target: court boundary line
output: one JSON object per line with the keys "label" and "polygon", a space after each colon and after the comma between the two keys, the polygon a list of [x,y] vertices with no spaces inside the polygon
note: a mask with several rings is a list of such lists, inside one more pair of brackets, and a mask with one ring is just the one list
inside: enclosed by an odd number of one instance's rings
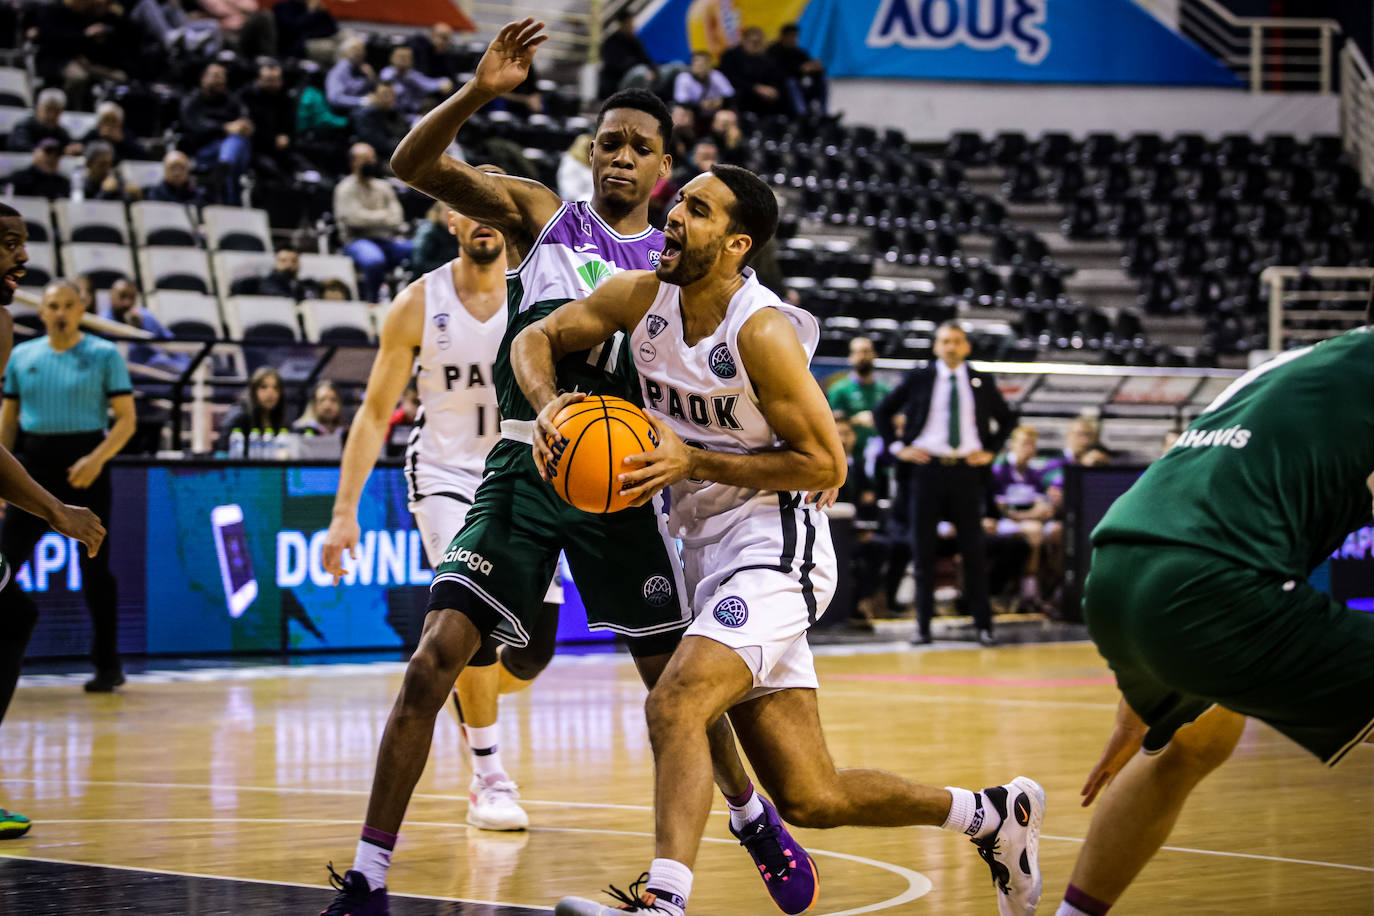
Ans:
{"label": "court boundary line", "polygon": [[[241,791],[279,794],[367,796],[370,792],[360,789],[332,789],[282,786],[278,787],[175,783],[155,783],[75,779],[64,777],[41,778],[29,777],[0,777],[0,784],[9,783],[31,784],[56,781],[94,786],[201,791]],[[1374,873],[1374,867],[1260,854],[1186,847],[1162,846],[1160,850],[1314,866]],[[653,806],[532,799],[522,797],[522,803],[549,807],[582,808],[652,812]],[[462,801],[466,796],[429,793],[414,793],[411,798],[441,801]],[[1081,838],[1042,834],[1042,838],[1057,841],[1083,843],[1086,838]],[[711,837],[702,838],[714,842],[735,842]],[[728,811],[713,811],[711,815],[728,816]],[[45,819],[41,823],[58,823],[62,821]],[[931,828],[894,828],[899,829],[939,829]],[[536,828],[541,829],[573,829],[569,828]],[[306,823],[312,819],[297,819]]]}
{"label": "court boundary line", "polygon": [[[232,881],[315,890],[328,891],[334,889],[328,885],[317,885],[268,879],[246,878],[134,866],[56,859],[48,857],[22,855],[10,853],[0,853],[0,859],[37,861],[50,864],[110,869],[148,874],[164,875],[222,881]],[[443,902],[454,902],[496,907],[513,907],[553,912],[553,907],[515,903],[388,891],[388,896]]]}
{"label": "court boundary line", "polygon": [[[909,903],[928,894],[935,887],[929,877],[913,869],[878,859],[808,847],[809,854],[846,860],[888,872],[907,882],[907,888],[899,894],[876,902],[816,916],[854,916],[886,910]],[[293,824],[356,825],[356,820],[332,818],[178,817],[156,817],[152,818],[82,818],[46,819],[41,823],[54,825],[105,824],[138,824],[215,823],[277,825]],[[276,885],[313,888],[320,886],[266,879],[243,879],[226,876],[213,876],[196,873],[50,859],[11,854],[5,854],[0,858],[25,859],[91,867],[102,867],[232,881],[239,880]],[[654,833],[608,829],[536,826],[528,828],[530,832],[609,835],[653,839]],[[455,898],[397,892],[395,896],[451,902],[550,910],[554,908],[537,905]],[[452,822],[419,820],[406,822],[406,827],[475,830],[467,822]],[[702,841],[731,846],[738,845],[738,840],[703,836]]]}

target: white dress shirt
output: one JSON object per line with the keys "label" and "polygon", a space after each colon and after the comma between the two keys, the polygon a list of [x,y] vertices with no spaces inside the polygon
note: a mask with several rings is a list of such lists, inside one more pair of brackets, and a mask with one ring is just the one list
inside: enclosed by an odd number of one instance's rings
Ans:
{"label": "white dress shirt", "polygon": [[[937,457],[966,457],[983,449],[977,427],[973,391],[966,363],[961,363],[957,369],[950,369],[943,360],[935,360],[937,378],[932,393],[928,415],[920,434],[911,444]],[[959,388],[959,417],[961,442],[958,449],[951,449],[949,442],[950,376],[956,377]]]}

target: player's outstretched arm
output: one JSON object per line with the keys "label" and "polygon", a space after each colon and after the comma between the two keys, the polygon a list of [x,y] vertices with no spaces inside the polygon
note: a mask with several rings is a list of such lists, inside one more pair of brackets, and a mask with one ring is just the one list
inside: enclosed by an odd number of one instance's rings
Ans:
{"label": "player's outstretched arm", "polygon": [[623,330],[628,333],[643,317],[657,294],[659,282],[651,271],[624,271],[607,279],[587,298],[567,303],[520,332],[512,343],[510,354],[512,370],[526,398],[537,413],[533,447],[536,466],[547,480],[545,465],[552,457],[545,438],[561,439],[552,420],[564,405],[582,396],[571,393],[559,396],[554,367],[563,356],[591,348]]}
{"label": "player's outstretched arm", "polygon": [[409,285],[391,304],[382,327],[378,346],[362,403],[350,426],[340,466],[340,477],[330,525],[322,551],[322,567],[333,575],[336,584],[345,571],[342,564],[343,553],[352,551],[359,537],[357,509],[362,490],[384,445],[390,417],[410,377],[415,350],[421,342],[424,319],[424,281],[420,280]]}
{"label": "player's outstretched arm", "polygon": [[392,169],[401,180],[468,217],[500,229],[522,254],[562,203],[556,194],[538,182],[509,176],[487,174],[444,153],[466,121],[483,106],[519,86],[527,77],[536,47],[547,39],[542,23],[528,18],[503,26],[480,60],[474,78],[416,123],[398,145],[390,160]]}
{"label": "player's outstretched arm", "polygon": [[745,323],[738,336],[739,354],[758,396],[761,411],[783,445],[774,450],[747,454],[733,454],[687,447],[665,425],[659,424],[661,444],[656,450],[625,459],[627,465],[644,464],[644,468],[621,475],[622,490],[637,505],[645,502],[661,489],[686,478],[709,480],[747,488],[820,492],[840,487],[845,480],[847,463],[829,404],[810,371],[807,356],[788,317],[776,309],[762,309]]}

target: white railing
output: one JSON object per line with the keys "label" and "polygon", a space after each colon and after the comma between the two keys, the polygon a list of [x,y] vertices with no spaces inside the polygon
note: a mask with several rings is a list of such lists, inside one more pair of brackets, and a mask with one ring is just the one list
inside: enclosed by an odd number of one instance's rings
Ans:
{"label": "white railing", "polygon": [[1374,72],[1354,41],[1347,41],[1341,53],[1341,126],[1344,149],[1359,171],[1364,186],[1374,189]]}
{"label": "white railing", "polygon": [[[1290,345],[1324,339],[1362,323],[1370,293],[1370,284],[1374,279],[1374,267],[1307,267],[1272,266],[1260,273],[1260,284],[1269,288],[1269,350],[1278,353]],[[1318,289],[1297,289],[1295,283],[1305,278],[1316,283]]]}
{"label": "white railing", "polygon": [[1216,57],[1254,92],[1332,92],[1335,64],[1334,51],[1336,38],[1340,31],[1339,23],[1331,19],[1268,18],[1238,17],[1214,0],[1182,0],[1179,9],[1180,31]]}

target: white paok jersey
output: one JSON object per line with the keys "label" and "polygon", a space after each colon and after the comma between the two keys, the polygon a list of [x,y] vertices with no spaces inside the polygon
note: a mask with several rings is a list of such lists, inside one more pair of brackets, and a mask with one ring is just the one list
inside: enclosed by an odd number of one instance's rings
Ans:
{"label": "white paok jersey", "polygon": [[410,501],[441,494],[470,502],[479,483],[487,454],[500,435],[493,366],[507,323],[507,310],[499,309],[485,322],[478,321],[460,301],[454,283],[451,261],[423,276],[425,308],[422,341],[415,367],[420,406],[406,452],[404,465]]}
{"label": "white paok jersey", "polygon": [[[754,388],[739,356],[737,338],[746,321],[763,308],[778,309],[792,322],[809,360],[819,341],[819,324],[810,313],[785,303],[758,282],[752,270],[745,269],[745,283],[732,298],[723,320],[712,334],[690,348],[685,342],[678,287],[663,282],[653,303],[632,333],[630,347],[642,384],[645,405],[656,421],[666,422],[685,443],[713,451],[748,453],[767,449],[779,444],[776,435],[761,411]],[[671,487],[670,531],[689,543],[715,540],[747,516],[766,511],[776,517],[780,499],[791,502],[795,494],[730,486],[715,482],[687,480]]]}

